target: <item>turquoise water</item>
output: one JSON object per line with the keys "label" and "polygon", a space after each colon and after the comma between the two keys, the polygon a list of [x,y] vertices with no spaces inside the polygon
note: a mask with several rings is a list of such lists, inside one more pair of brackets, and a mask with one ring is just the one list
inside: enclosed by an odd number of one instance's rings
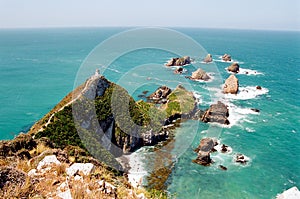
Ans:
{"label": "turquoise water", "polygon": [[[230,75],[223,69],[230,64],[218,61],[225,52],[231,54],[234,60],[239,62],[241,67],[252,75],[238,74],[240,86],[246,90],[235,98],[223,99],[231,106],[233,126],[227,128],[190,121],[184,124],[178,130],[174,145],[174,152],[186,143],[187,147],[176,158],[175,167],[168,182],[168,191],[175,194],[176,198],[274,198],[276,194],[293,186],[300,187],[300,145],[299,109],[300,59],[300,32],[294,32],[250,31],[240,30],[176,29],[200,43],[213,57],[223,79]],[[85,58],[96,45],[110,36],[125,29],[119,28],[96,28],[92,29],[38,29],[0,30],[0,139],[10,139],[21,131],[26,131],[31,125],[45,114],[72,89],[77,71]],[[108,79],[129,84],[137,81],[122,80],[124,73],[137,65],[150,63],[156,67],[146,66],[142,70],[136,69],[136,79],[162,75],[164,77],[152,83],[135,86],[133,94],[136,100],[143,90],[153,90],[162,83],[174,88],[178,83],[187,81],[183,76],[173,75],[171,69],[164,68],[163,63],[171,57],[173,53],[150,49],[143,49],[121,57],[112,64],[112,70],[106,70],[105,74]],[[216,163],[210,167],[204,167],[190,162],[197,156],[192,150],[197,147],[201,138],[208,136],[216,136],[221,142],[233,147],[232,155],[215,155]],[[214,88],[210,94],[205,84],[198,82],[188,82],[199,95],[200,107],[205,108],[209,106],[209,100],[218,96],[219,88]],[[242,153],[250,158],[250,163],[246,166],[237,165],[231,161],[234,153]],[[263,86],[264,92],[260,95],[251,89],[257,85]],[[220,163],[229,169],[225,172],[217,168]],[[255,108],[260,109],[260,114],[255,114],[248,109]],[[192,72],[192,66],[187,66],[188,71],[186,76]],[[194,131],[187,130],[194,126]]]}

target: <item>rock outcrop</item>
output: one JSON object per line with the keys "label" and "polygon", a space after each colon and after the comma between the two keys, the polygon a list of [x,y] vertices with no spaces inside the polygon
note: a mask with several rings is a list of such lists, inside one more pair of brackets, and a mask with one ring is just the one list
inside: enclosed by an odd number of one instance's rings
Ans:
{"label": "rock outcrop", "polygon": [[238,63],[232,63],[227,69],[229,72],[238,73],[239,71],[239,67],[240,67]]}
{"label": "rock outcrop", "polygon": [[203,59],[203,62],[208,63],[212,62],[213,61],[212,56],[213,55],[209,54]]}
{"label": "rock outcrop", "polygon": [[226,94],[237,94],[238,92],[239,84],[238,80],[235,75],[231,74],[233,75],[230,75],[228,79],[225,80],[224,89],[223,87],[223,92]]}
{"label": "rock outcrop", "polygon": [[226,105],[219,101],[218,100],[217,104],[214,104],[210,106],[211,107],[207,109],[200,119],[202,119],[200,120],[206,123],[209,122],[214,122],[227,125],[230,123],[228,119],[229,115],[229,113],[228,109]]}
{"label": "rock outcrop", "polygon": [[178,58],[180,57],[170,59],[167,63],[166,66],[183,66],[191,63],[191,60],[189,56],[183,56],[185,57],[182,57]]}
{"label": "rock outcrop", "polygon": [[225,61],[231,61],[231,55],[227,54],[225,54],[222,56],[222,60]]}
{"label": "rock outcrop", "polygon": [[192,73],[193,74],[189,77],[186,77],[192,80],[201,80],[206,81],[210,80],[210,78],[208,74],[203,70],[200,68],[198,69]]}
{"label": "rock outcrop", "polygon": [[165,103],[167,102],[167,98],[168,96],[172,91],[171,89],[166,86],[162,86],[158,88],[155,92],[151,94],[148,98],[150,101],[158,104]]}
{"label": "rock outcrop", "polygon": [[183,69],[184,68],[180,67],[175,70],[174,71],[175,74],[182,74],[183,73]]}
{"label": "rock outcrop", "polygon": [[199,146],[193,151],[197,152],[197,157],[193,162],[204,166],[208,166],[213,162],[211,158],[210,157],[210,153],[215,151],[213,147],[217,145],[217,142],[211,138],[203,138],[200,142]]}
{"label": "rock outcrop", "polygon": [[235,161],[235,162],[243,164],[246,164],[249,160],[249,158],[242,154],[236,154]]}

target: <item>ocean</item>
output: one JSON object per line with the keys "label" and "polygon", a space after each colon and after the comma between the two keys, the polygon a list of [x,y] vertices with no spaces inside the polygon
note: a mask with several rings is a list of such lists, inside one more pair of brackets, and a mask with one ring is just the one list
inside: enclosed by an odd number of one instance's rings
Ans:
{"label": "ocean", "polygon": [[[237,76],[240,84],[240,92],[237,96],[231,95],[221,96],[221,86],[208,86],[202,82],[192,82],[184,78],[185,75],[190,75],[194,68],[190,65],[186,67],[187,71],[182,75],[174,75],[172,69],[164,67],[164,63],[173,56],[174,52],[167,52],[160,49],[138,49],[130,53],[126,53],[114,60],[108,69],[101,63],[95,63],[109,80],[116,82],[128,89],[136,100],[140,99],[139,95],[145,90],[153,91],[163,83],[174,89],[177,84],[181,83],[190,87],[198,98],[200,108],[205,109],[215,100],[220,99],[229,105],[231,126],[225,128],[219,125],[206,124],[195,121],[189,121],[182,123],[180,128],[176,128],[176,134],[170,154],[175,164],[166,185],[173,198],[274,198],[279,193],[293,186],[300,187],[300,145],[300,108],[299,103],[300,69],[300,32],[249,30],[201,29],[191,28],[174,28],[176,30],[199,43],[204,49],[202,53],[190,55],[201,66],[201,56],[206,52],[211,53],[215,61],[213,66],[218,68],[211,75],[225,80],[230,74],[224,69],[232,63],[222,62],[220,56],[226,53],[232,55],[233,61],[240,63],[241,71]],[[26,132],[34,122],[38,120],[52,108],[68,93],[83,80],[77,77],[82,65],[90,64],[86,58],[97,45],[111,36],[127,29],[125,28],[60,28],[56,29],[0,29],[0,139],[11,139],[21,132]],[[211,154],[215,163],[209,167],[204,167],[191,162],[198,155],[193,152],[203,137],[215,137],[222,143],[230,146],[233,150],[231,154]],[[245,154],[250,160],[248,164],[242,165],[237,164],[232,160],[236,153]],[[224,171],[217,168],[221,164],[229,169]],[[262,87],[261,92],[254,89],[258,84]],[[259,109],[260,113],[252,112],[251,108]],[[202,65],[209,70],[211,65]],[[154,168],[149,162],[148,169]]]}

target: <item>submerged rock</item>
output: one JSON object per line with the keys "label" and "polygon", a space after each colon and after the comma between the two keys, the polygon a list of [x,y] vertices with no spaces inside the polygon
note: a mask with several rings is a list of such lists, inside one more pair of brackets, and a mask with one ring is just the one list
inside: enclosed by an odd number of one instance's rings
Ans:
{"label": "submerged rock", "polygon": [[222,56],[222,60],[225,61],[231,61],[231,55],[227,54],[225,54]]}
{"label": "submerged rock", "polygon": [[226,105],[219,101],[215,104],[211,105],[209,109],[207,109],[201,118],[201,121],[206,122],[204,123],[211,122],[216,122],[218,123],[227,125],[230,124],[229,119],[228,121],[229,113],[228,109]]}
{"label": "submerged rock", "polygon": [[226,69],[229,71],[234,73],[238,73],[239,71],[239,67],[240,67],[238,63],[233,63]]}
{"label": "submerged rock", "polygon": [[224,89],[223,87],[223,92],[226,94],[237,94],[239,86],[239,84],[238,79],[234,76],[236,75],[230,75],[228,79],[225,80]]}
{"label": "submerged rock", "polygon": [[219,168],[223,170],[227,170],[227,168],[225,166],[221,165],[219,165]]}
{"label": "submerged rock", "polygon": [[213,61],[212,56],[213,55],[209,54],[202,60],[207,63],[208,63]]}

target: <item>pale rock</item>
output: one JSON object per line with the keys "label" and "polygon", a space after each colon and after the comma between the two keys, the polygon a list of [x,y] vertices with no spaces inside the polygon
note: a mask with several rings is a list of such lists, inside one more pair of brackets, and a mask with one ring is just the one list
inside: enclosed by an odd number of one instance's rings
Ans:
{"label": "pale rock", "polygon": [[83,180],[82,176],[76,175],[74,178],[75,181],[83,181]]}
{"label": "pale rock", "polygon": [[57,193],[57,196],[63,199],[73,199],[71,193],[70,189],[67,190],[67,191],[59,193],[58,195]]}
{"label": "pale rock", "polygon": [[92,163],[75,163],[73,164],[68,168],[66,170],[68,176],[74,176],[76,173],[81,172],[85,175],[89,175],[90,174],[94,171],[95,167]]}
{"label": "pale rock", "polygon": [[105,182],[105,186],[106,192],[107,194],[111,194],[115,193],[116,189],[116,187],[111,184],[107,182]]}
{"label": "pale rock", "polygon": [[287,190],[282,193],[277,195],[276,198],[277,199],[299,199],[300,197],[300,192],[296,186],[293,187]]}
{"label": "pale rock", "polygon": [[37,175],[37,170],[36,169],[32,169],[28,172],[28,176],[33,177]]}
{"label": "pale rock", "polygon": [[50,156],[45,156],[43,160],[39,162],[38,167],[37,165],[37,170],[40,170],[44,168],[53,164],[59,165],[61,164],[60,162],[55,155],[48,155]]}

